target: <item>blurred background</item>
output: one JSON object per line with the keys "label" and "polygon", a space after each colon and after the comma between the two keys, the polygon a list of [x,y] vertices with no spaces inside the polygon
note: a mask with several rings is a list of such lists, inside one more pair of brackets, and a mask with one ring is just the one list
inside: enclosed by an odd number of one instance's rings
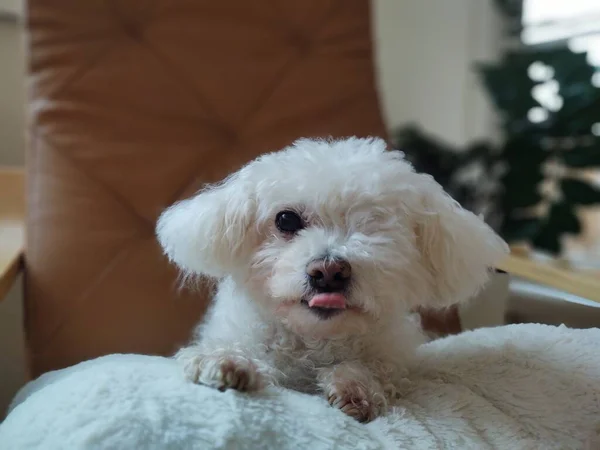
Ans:
{"label": "blurred background", "polygon": [[[372,4],[372,34],[376,83],[383,120],[391,141],[422,171],[431,173],[462,205],[483,216],[513,247],[513,251],[539,261],[551,260],[564,269],[600,277],[600,59],[600,2],[594,0],[375,0]],[[0,0],[0,165],[21,167],[25,164],[26,128],[30,111],[38,106],[26,98],[28,36],[23,3],[19,0]],[[600,325],[600,310],[594,301],[516,276],[511,280],[511,292],[501,312],[504,322],[538,322],[585,327]],[[25,378],[21,283],[16,283],[5,301],[0,302],[0,410]],[[470,327],[496,323],[485,318],[495,308],[487,306],[462,313]]]}

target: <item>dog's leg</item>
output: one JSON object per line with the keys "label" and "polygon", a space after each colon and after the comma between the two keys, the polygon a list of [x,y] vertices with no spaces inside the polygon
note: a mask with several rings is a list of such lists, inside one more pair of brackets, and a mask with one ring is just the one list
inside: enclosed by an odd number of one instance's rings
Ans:
{"label": "dog's leg", "polygon": [[381,383],[369,368],[359,362],[345,362],[337,365],[319,370],[318,375],[318,383],[325,397],[333,407],[337,408],[346,414],[362,422],[369,422],[384,412],[387,405],[383,387]]}
{"label": "dog's leg", "polygon": [[252,352],[236,347],[215,349],[211,350],[199,345],[193,345],[181,349],[174,357],[182,365],[186,378],[195,383],[201,384],[221,390],[232,389],[243,391],[255,391],[275,382],[274,369],[265,361],[255,356]]}

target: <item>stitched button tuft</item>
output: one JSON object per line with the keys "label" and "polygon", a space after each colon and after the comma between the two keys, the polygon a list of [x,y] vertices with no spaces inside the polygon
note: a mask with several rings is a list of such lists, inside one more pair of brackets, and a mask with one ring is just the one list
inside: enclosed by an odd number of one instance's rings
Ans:
{"label": "stitched button tuft", "polygon": [[227,143],[227,145],[233,145],[239,142],[240,140],[240,136],[238,130],[231,128],[226,125],[224,125],[219,129],[221,136],[222,134],[223,141]]}
{"label": "stitched button tuft", "polygon": [[126,35],[134,40],[141,40],[143,33],[143,27],[137,21],[129,20],[122,20],[121,23],[122,28]]}
{"label": "stitched button tuft", "polygon": [[299,55],[303,56],[307,55],[310,51],[313,45],[312,41],[305,34],[297,33],[292,33],[288,35],[288,41],[291,47],[293,47]]}

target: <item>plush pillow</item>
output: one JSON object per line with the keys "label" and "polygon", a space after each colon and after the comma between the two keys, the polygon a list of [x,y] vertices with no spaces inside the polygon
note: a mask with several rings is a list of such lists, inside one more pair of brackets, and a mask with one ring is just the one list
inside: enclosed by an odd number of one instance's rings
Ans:
{"label": "plush pillow", "polygon": [[576,330],[539,325],[514,325],[492,329],[483,329],[431,342],[420,349],[418,363],[412,370],[405,394],[387,414],[366,425],[361,424],[330,407],[323,398],[275,388],[254,394],[244,394],[233,391],[221,392],[186,382],[179,367],[171,360],[158,357],[135,355],[111,355],[47,374],[26,386],[15,398],[9,416],[0,426],[0,446],[1,450],[116,449],[356,449],[480,449],[484,448],[519,449],[581,449],[590,444],[600,418],[600,329]]}

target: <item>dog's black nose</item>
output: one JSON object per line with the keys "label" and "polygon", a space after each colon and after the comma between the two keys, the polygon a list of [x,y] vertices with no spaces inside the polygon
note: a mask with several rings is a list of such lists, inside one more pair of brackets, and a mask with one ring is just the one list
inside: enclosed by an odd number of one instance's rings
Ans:
{"label": "dog's black nose", "polygon": [[334,291],[339,291],[345,288],[349,284],[351,273],[351,265],[346,261],[339,259],[323,259],[313,261],[309,263],[306,270],[311,287],[325,292]]}

